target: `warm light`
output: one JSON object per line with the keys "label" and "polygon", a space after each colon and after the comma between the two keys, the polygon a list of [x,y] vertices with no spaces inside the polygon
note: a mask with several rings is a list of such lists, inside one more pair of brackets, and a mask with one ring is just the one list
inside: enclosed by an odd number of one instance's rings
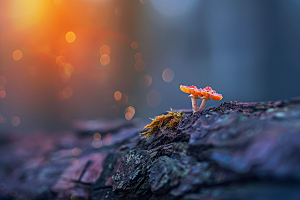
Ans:
{"label": "warm light", "polygon": [[93,137],[94,137],[94,140],[100,140],[101,138],[101,134],[99,133],[95,133]]}
{"label": "warm light", "polygon": [[161,96],[159,92],[154,89],[150,91],[147,95],[147,102],[150,107],[154,108],[158,106],[160,104],[161,100]]}
{"label": "warm light", "polygon": [[62,92],[63,95],[66,99],[71,97],[73,94],[73,90],[69,87],[68,87],[64,88],[64,90]]}
{"label": "warm light", "polygon": [[35,67],[30,67],[28,70],[28,74],[31,76],[35,76],[37,73],[37,68]]}
{"label": "warm light", "polygon": [[47,1],[39,0],[11,0],[10,2],[12,3],[10,12],[8,13],[12,13],[12,17],[14,20],[14,26],[15,24],[17,28],[22,28],[35,25],[39,22],[43,21],[47,15]]}
{"label": "warm light", "polygon": [[145,88],[150,86],[152,82],[152,77],[149,75],[145,75],[140,78],[140,82],[143,87],[145,87]]}
{"label": "warm light", "polygon": [[174,73],[172,69],[168,68],[164,70],[162,74],[163,80],[166,82],[171,82],[174,78]]}
{"label": "warm light", "polygon": [[115,101],[116,99],[117,101],[121,100],[122,96],[122,93],[120,91],[116,91],[114,94]]}
{"label": "warm light", "polygon": [[106,54],[105,54],[101,56],[100,61],[102,65],[108,65],[110,62],[110,56]]}
{"label": "warm light", "polygon": [[5,90],[1,90],[0,93],[0,98],[5,98],[6,97],[6,93]]}
{"label": "warm light", "polygon": [[122,96],[121,100],[119,101],[118,102],[119,105],[122,106],[126,105],[128,102],[128,96],[127,95],[123,93]]}
{"label": "warm light", "polygon": [[137,49],[138,47],[138,43],[134,41],[134,42],[131,43],[132,50],[133,49]]}
{"label": "warm light", "polygon": [[7,78],[4,76],[0,76],[0,85],[5,86],[7,82]]}
{"label": "warm light", "polygon": [[76,38],[76,36],[74,32],[70,31],[69,31],[66,35],[65,37],[67,42],[70,43],[74,42]]}
{"label": "warm light", "polygon": [[65,57],[60,55],[60,57],[59,55],[56,59],[56,63],[59,67],[60,66],[66,62],[66,61]]}
{"label": "warm light", "polygon": [[11,121],[12,125],[15,126],[19,126],[20,124],[20,118],[16,116],[14,116]]}
{"label": "warm light", "polygon": [[145,4],[146,4],[147,0],[140,0],[140,3]]}
{"label": "warm light", "polygon": [[100,55],[104,55],[105,54],[109,55],[110,53],[110,47],[107,45],[102,45],[99,51],[100,53]]}
{"label": "warm light", "polygon": [[135,55],[135,59],[136,61],[141,60],[143,56],[142,55],[141,53],[136,53]]}
{"label": "warm light", "polygon": [[60,6],[62,4],[62,0],[54,0],[54,4],[57,6]]}
{"label": "warm light", "polygon": [[13,53],[13,59],[17,61],[18,60],[20,60],[23,56],[23,55],[22,51],[18,50],[15,50]]}
{"label": "warm light", "polygon": [[139,60],[135,63],[135,67],[138,72],[140,72],[144,70],[145,70],[146,66],[146,64],[143,60]]}
{"label": "warm light", "polygon": [[135,108],[132,106],[130,106],[126,108],[124,114],[125,114],[125,118],[128,120],[131,120],[135,114]]}

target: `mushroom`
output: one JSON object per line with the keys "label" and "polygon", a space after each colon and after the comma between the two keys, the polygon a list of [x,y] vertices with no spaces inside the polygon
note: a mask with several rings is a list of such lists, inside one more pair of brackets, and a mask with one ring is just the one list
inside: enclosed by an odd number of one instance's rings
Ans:
{"label": "mushroom", "polygon": [[199,108],[199,111],[203,111],[207,103],[207,101],[211,99],[216,100],[221,100],[223,98],[221,94],[216,93],[216,91],[214,90],[212,90],[212,88],[207,86],[203,89],[197,89],[197,92],[199,92],[202,94],[198,96],[200,96],[202,100],[201,104]]}
{"label": "mushroom", "polygon": [[191,98],[192,104],[193,113],[195,113],[197,111],[198,107],[197,100],[199,99],[199,95],[201,95],[201,92],[199,92],[197,87],[195,86],[188,86],[180,85],[180,87],[181,91],[186,93],[190,94],[189,97]]}

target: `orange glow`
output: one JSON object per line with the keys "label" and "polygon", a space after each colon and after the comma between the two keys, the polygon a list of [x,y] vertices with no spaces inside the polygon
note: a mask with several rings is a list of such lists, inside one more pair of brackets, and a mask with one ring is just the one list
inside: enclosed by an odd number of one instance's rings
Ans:
{"label": "orange glow", "polygon": [[99,133],[95,133],[93,137],[94,137],[94,140],[100,140],[101,138],[101,134]]}
{"label": "orange glow", "polygon": [[128,96],[124,94],[122,94],[122,97],[120,101],[118,101],[118,104],[122,106],[126,105],[128,102]]}
{"label": "orange glow", "polygon": [[56,59],[56,64],[59,66],[61,66],[64,62],[65,64],[66,60],[64,56],[58,56]]}
{"label": "orange glow", "polygon": [[62,0],[54,0],[54,4],[57,6],[60,6],[62,4]]}
{"label": "orange glow", "polygon": [[22,51],[18,50],[15,50],[13,53],[13,59],[17,61],[18,60],[20,60],[23,56],[23,55]]}
{"label": "orange glow", "polygon": [[66,35],[65,37],[67,42],[69,43],[73,43],[75,41],[76,37],[75,33],[71,31],[69,31]]}
{"label": "orange glow", "polygon": [[7,82],[7,78],[4,76],[0,76],[0,85],[5,86]]}
{"label": "orange glow", "polygon": [[110,53],[110,47],[107,45],[102,45],[100,48],[99,53],[100,51],[100,55],[106,55],[104,54],[109,55]]}
{"label": "orange glow", "polygon": [[14,21],[17,28],[24,28],[26,27],[35,25],[40,22],[44,20],[45,14],[46,13],[47,1],[35,0],[12,0],[11,3],[11,8],[10,13],[12,13],[12,17]]}
{"label": "orange glow", "polygon": [[108,65],[110,62],[110,56],[106,54],[105,54],[101,56],[100,61],[102,65]]}
{"label": "orange glow", "polygon": [[140,3],[145,4],[146,4],[147,0],[140,0]]}
{"label": "orange glow", "polygon": [[144,70],[145,70],[146,66],[146,64],[143,60],[139,60],[135,63],[135,67],[138,72],[140,72]]}
{"label": "orange glow", "polygon": [[6,97],[6,93],[5,90],[1,90],[0,93],[0,98],[5,98]]}
{"label": "orange glow", "polygon": [[125,112],[125,117],[127,120],[131,120],[135,114],[135,108],[132,106],[130,106],[126,108],[124,114]]}
{"label": "orange glow", "polygon": [[16,116],[14,116],[11,121],[12,125],[15,126],[19,126],[20,124],[20,118]]}
{"label": "orange glow", "polygon": [[35,76],[37,73],[37,68],[35,67],[30,67],[28,70],[28,74],[31,76]]}
{"label": "orange glow", "polygon": [[122,97],[122,93],[120,91],[116,91],[114,94],[114,96],[115,100],[120,101]]}
{"label": "orange glow", "polygon": [[64,90],[62,92],[63,95],[66,99],[71,97],[73,94],[73,90],[69,87],[68,87],[64,88]]}
{"label": "orange glow", "polygon": [[131,43],[132,50],[133,49],[137,49],[138,47],[138,43],[134,41],[134,42]]}

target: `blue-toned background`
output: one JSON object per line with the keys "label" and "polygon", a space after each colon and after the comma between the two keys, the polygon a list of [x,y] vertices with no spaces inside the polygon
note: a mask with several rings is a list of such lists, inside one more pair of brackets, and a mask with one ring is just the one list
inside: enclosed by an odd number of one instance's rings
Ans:
{"label": "blue-toned background", "polygon": [[79,119],[108,119],[125,118],[129,120],[140,118],[146,120],[170,109],[191,108],[190,99],[178,89],[180,84],[202,87],[210,86],[225,97],[221,102],[209,101],[207,106],[214,106],[226,101],[266,101],[292,98],[300,95],[300,1],[294,0],[139,0],[4,0],[0,2],[0,131],[29,131],[38,129],[53,130],[69,129],[72,122]]}

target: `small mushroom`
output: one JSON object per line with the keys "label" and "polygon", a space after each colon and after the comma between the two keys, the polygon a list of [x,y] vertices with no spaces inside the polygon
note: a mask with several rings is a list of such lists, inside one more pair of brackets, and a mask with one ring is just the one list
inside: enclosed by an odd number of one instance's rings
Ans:
{"label": "small mushroom", "polygon": [[221,100],[223,98],[221,94],[216,93],[216,91],[214,90],[212,90],[212,88],[207,86],[203,89],[197,89],[198,94],[200,91],[201,95],[198,95],[201,97],[202,101],[200,107],[199,106],[199,111],[203,111],[207,103],[207,101],[211,99],[216,100]]}
{"label": "small mushroom", "polygon": [[180,87],[181,91],[186,93],[190,94],[189,96],[191,99],[192,103],[193,113],[195,113],[197,111],[198,107],[197,100],[199,99],[199,95],[201,95],[201,92],[199,92],[197,87],[195,86],[188,86],[180,85]]}

